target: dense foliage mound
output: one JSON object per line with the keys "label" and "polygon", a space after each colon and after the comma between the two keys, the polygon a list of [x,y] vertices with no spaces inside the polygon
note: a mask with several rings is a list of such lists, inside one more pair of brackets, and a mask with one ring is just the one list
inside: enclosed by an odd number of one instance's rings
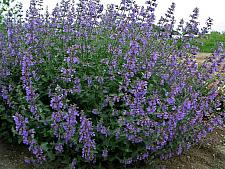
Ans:
{"label": "dense foliage mound", "polygon": [[1,137],[8,138],[11,131],[19,143],[25,144],[34,155],[32,159],[27,159],[26,162],[42,163],[46,161],[61,161],[72,168],[79,167],[89,168],[94,166],[98,167],[130,165],[139,161],[153,162],[155,158],[167,159],[174,155],[180,155],[184,150],[188,150],[192,145],[198,142],[216,127],[224,125],[224,109],[221,104],[224,98],[223,88],[225,80],[224,65],[225,54],[221,45],[202,65],[197,64],[195,58],[199,49],[194,44],[199,44],[194,35],[204,36],[210,28],[212,19],[208,19],[206,27],[200,29],[197,21],[199,9],[195,8],[189,22],[180,21],[176,32],[182,35],[190,35],[179,38],[172,38],[175,21],[173,13],[175,6],[174,2],[156,25],[154,12],[157,5],[156,0],[146,1],[145,7],[138,6],[133,0],[122,0],[120,5],[108,5],[106,10],[98,0],[80,0],[76,6],[74,1],[64,0],[54,8],[51,14],[47,11],[43,13],[41,1],[31,0],[30,7],[25,18],[8,13],[4,21],[5,28],[0,34],[0,119]]}

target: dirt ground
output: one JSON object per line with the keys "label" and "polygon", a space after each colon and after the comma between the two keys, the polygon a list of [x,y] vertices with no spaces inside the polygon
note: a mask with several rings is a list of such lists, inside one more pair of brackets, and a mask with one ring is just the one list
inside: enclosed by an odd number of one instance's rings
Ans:
{"label": "dirt ground", "polygon": [[[153,169],[151,168],[158,169],[225,169],[225,128],[217,128],[204,139],[199,145],[192,147],[190,151],[184,153],[179,157],[174,157],[166,161],[158,161],[156,167],[147,166],[149,167],[140,167],[143,169]],[[35,169],[35,167],[26,165],[24,163],[24,157],[29,155],[25,147],[21,146],[10,145],[2,143],[0,139],[0,169]],[[201,54],[197,57],[199,62],[203,61],[205,54]]]}
{"label": "dirt ground", "polygon": [[26,147],[20,146],[18,146],[6,144],[0,141],[0,169],[30,169],[33,167],[25,165],[24,160],[24,158],[28,153],[25,148]]}
{"label": "dirt ground", "polygon": [[212,55],[209,53],[198,53],[197,57],[196,58],[198,63],[202,63],[204,61],[205,57]]}

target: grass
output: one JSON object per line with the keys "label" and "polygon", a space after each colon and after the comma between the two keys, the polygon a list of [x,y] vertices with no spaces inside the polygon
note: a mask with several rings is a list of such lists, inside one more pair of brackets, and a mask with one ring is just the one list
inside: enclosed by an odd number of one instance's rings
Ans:
{"label": "grass", "polygon": [[211,53],[215,50],[216,50],[218,43],[222,42],[225,46],[225,32],[222,33],[214,31],[209,34],[205,36],[207,37],[205,39],[201,39],[202,43],[203,41],[203,46],[199,46],[200,50],[200,52],[207,53]]}

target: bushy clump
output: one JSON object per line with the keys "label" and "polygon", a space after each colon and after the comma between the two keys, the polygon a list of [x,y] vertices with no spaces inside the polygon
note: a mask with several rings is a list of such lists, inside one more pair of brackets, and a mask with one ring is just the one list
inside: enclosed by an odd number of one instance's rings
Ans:
{"label": "bushy clump", "polygon": [[95,166],[103,167],[110,165],[116,167],[119,163],[123,165],[130,165],[139,161],[145,161],[150,163],[156,158],[167,159],[174,155],[180,155],[184,150],[188,150],[192,145],[198,142],[216,127],[224,125],[224,109],[217,110],[224,98],[223,88],[224,82],[224,64],[225,54],[221,45],[202,65],[197,64],[195,58],[199,49],[192,44],[198,43],[194,35],[203,36],[209,29],[211,25],[211,19],[207,21],[207,26],[200,30],[197,20],[199,10],[195,8],[189,22],[185,23],[182,19],[175,33],[190,35],[175,39],[170,36],[174,33],[175,18],[173,14],[175,7],[174,3],[156,25],[154,12],[157,5],[156,0],[146,1],[146,7],[137,6],[133,0],[122,0],[119,6],[111,4],[105,10],[98,0],[82,0],[75,6],[73,1],[64,0],[54,8],[51,14],[47,11],[43,14],[41,1],[31,0],[30,7],[24,19],[9,14],[5,20],[5,31],[0,34],[1,61],[0,66],[0,100],[0,124],[3,129],[11,128],[21,142],[27,146],[34,156],[30,161],[41,163],[47,160],[58,161],[68,164],[72,168],[84,166],[88,167]]}

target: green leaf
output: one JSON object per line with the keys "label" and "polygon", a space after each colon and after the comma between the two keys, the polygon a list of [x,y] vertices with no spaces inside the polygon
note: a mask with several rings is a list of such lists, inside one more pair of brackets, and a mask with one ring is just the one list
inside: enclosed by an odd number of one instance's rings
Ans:
{"label": "green leaf", "polygon": [[48,142],[45,142],[40,145],[43,150],[47,152],[49,150],[48,146]]}

